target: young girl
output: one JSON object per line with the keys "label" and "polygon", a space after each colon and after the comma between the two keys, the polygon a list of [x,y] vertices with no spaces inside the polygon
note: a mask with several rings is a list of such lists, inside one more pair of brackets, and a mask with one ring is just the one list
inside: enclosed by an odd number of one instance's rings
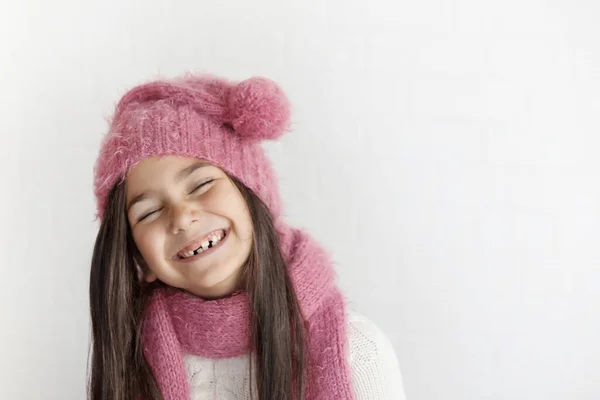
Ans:
{"label": "young girl", "polygon": [[325,250],[305,232],[288,226],[284,220],[275,175],[259,142],[280,137],[289,127],[289,106],[286,96],[273,81],[257,77],[238,83],[207,75],[187,75],[181,78],[152,82],[133,88],[120,100],[94,169],[98,217],[101,222],[91,265],[90,294],[92,329],[92,356],[89,377],[89,400],[161,399],[170,400],[204,399],[327,400],[404,399],[401,375],[390,341],[367,319],[346,309],[344,298],[335,284],[332,264]]}

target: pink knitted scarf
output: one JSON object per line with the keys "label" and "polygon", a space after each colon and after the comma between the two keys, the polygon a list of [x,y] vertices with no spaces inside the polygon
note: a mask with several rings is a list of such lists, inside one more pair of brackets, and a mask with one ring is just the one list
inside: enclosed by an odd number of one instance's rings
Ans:
{"label": "pink knitted scarf", "polygon": [[[252,350],[250,331],[251,310],[248,297],[244,292],[223,299],[208,301],[174,288],[161,288],[154,291],[146,309],[143,333],[144,353],[153,371],[156,380],[165,400],[186,400],[190,398],[190,390],[183,362],[183,354],[190,354],[213,359],[221,359],[249,354]],[[278,228],[280,244],[288,266],[304,318],[307,322],[309,335],[308,351],[308,367],[306,385],[306,400],[353,400],[350,369],[348,364],[345,305],[343,298],[334,283],[334,273],[330,259],[316,241],[303,231],[283,226]]]}

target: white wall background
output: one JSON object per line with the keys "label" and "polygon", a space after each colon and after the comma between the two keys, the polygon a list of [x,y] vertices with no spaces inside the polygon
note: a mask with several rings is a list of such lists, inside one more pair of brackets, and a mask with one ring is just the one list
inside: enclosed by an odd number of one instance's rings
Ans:
{"label": "white wall background", "polygon": [[82,1],[2,0],[0,7],[1,260],[0,297],[0,399],[84,399],[88,337],[88,278],[90,258],[97,227],[93,220],[92,167],[114,103],[130,87],[160,74],[171,77],[187,70],[202,70],[237,79],[263,74],[281,83],[294,103],[294,132],[268,148],[278,169],[290,221],[310,230],[330,248],[339,265],[340,283],[354,304],[388,334],[398,352],[408,400],[564,400],[600,399],[599,233],[600,224],[599,97],[600,90],[599,3],[594,1],[368,0],[238,1],[126,0]]}

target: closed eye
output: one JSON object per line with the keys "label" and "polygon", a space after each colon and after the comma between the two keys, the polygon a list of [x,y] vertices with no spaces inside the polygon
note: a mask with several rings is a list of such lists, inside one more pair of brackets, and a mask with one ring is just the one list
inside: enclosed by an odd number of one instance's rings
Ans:
{"label": "closed eye", "polygon": [[140,222],[153,214],[161,210],[159,209],[152,211],[142,216],[138,221],[139,222]]}
{"label": "closed eye", "polygon": [[[213,182],[214,180],[215,179],[211,179],[209,180],[204,182],[196,186],[189,194],[192,194],[196,192],[205,186]],[[144,220],[162,209],[163,208],[160,208],[149,212],[145,214],[140,218],[139,218],[138,222],[140,222]]]}
{"label": "closed eye", "polygon": [[190,194],[194,193],[206,185],[214,181],[213,179],[206,181],[200,184],[193,189],[190,193]]}

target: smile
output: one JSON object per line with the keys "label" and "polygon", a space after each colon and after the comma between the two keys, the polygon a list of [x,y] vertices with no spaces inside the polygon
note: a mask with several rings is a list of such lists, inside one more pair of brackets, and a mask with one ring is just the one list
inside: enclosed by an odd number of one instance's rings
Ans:
{"label": "smile", "polygon": [[181,261],[190,261],[208,253],[219,247],[226,240],[228,231],[221,229],[212,232],[200,239],[192,241],[191,243],[187,245],[175,255],[174,259]]}

